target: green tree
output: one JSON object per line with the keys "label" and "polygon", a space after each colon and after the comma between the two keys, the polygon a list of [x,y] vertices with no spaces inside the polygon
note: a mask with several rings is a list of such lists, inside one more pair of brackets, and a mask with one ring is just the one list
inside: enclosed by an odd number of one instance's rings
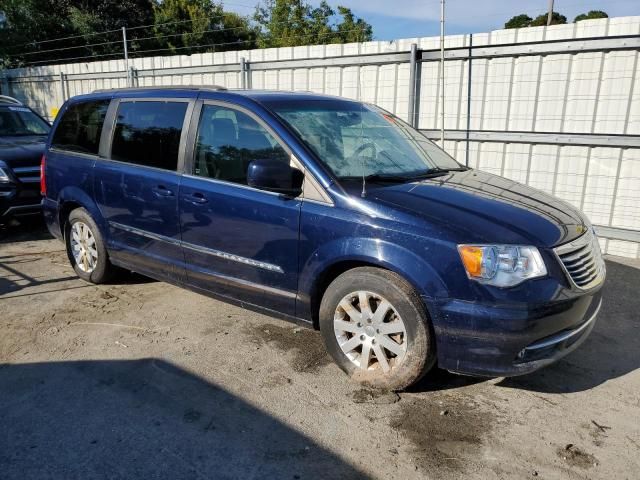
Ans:
{"label": "green tree", "polygon": [[221,51],[242,48],[251,48],[255,46],[257,31],[249,25],[249,20],[234,13],[224,11],[222,4],[215,3],[210,0],[164,0],[155,5],[154,13],[156,41],[164,48],[182,53],[189,53],[209,51]]}
{"label": "green tree", "polygon": [[[0,29],[0,56],[6,66],[16,66],[78,60],[93,56],[97,60],[107,58],[106,55],[120,54],[123,49],[121,33],[117,30],[123,26],[142,25],[153,23],[153,0],[0,0],[0,10],[5,11],[6,23],[5,28]],[[144,34],[143,30],[132,32],[134,36]],[[103,33],[112,30],[116,32]]]}
{"label": "green tree", "polygon": [[511,19],[506,22],[504,28],[509,29],[529,27],[532,21],[532,18],[525,14],[521,14],[511,18]]}
{"label": "green tree", "polygon": [[[563,15],[559,14],[560,13],[554,11],[552,14],[551,25],[566,24],[568,19]],[[530,24],[530,26],[543,26],[547,25],[548,16],[547,12],[536,17]]]}
{"label": "green tree", "polygon": [[585,14],[584,13],[579,15],[575,17],[574,22],[576,23],[583,20],[594,19],[604,18],[608,18],[608,14],[603,11],[597,10],[592,10]]}
{"label": "green tree", "polygon": [[263,47],[279,47],[315,44],[344,43],[362,41],[370,41],[373,37],[372,26],[362,19],[355,17],[349,8],[338,6],[338,11],[333,10],[326,1],[322,1],[318,7],[314,8],[303,0],[267,0],[257,6],[254,18],[259,28],[258,46]]}

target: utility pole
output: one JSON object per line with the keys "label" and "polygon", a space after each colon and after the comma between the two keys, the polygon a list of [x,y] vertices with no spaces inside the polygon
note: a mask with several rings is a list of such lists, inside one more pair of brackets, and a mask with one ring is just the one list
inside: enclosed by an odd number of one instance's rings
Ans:
{"label": "utility pole", "polygon": [[553,12],[554,4],[554,0],[549,0],[548,14],[547,19],[547,26],[551,25]]}
{"label": "utility pole", "polygon": [[128,56],[127,36],[126,35],[126,27],[122,26],[122,31],[124,50],[125,69],[127,76],[127,86],[132,86],[131,84],[129,67]]}
{"label": "utility pole", "polygon": [[445,79],[444,66],[445,68],[444,56],[445,14],[445,0],[440,0],[440,5],[441,9],[440,16],[440,64],[440,88],[441,96],[440,94],[441,116],[441,147],[444,148],[444,139],[445,121],[444,106],[445,96],[444,92],[445,84]]}

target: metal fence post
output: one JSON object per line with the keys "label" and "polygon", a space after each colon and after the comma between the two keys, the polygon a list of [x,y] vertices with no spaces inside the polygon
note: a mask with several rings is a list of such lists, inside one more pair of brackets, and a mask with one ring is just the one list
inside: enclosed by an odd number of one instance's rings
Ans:
{"label": "metal fence post", "polygon": [[1,89],[0,93],[4,95],[11,96],[9,81],[8,77],[3,73],[1,80]]}
{"label": "metal fence post", "polygon": [[127,73],[127,82],[128,86],[133,87],[137,87],[138,85],[138,76],[136,67],[130,66]]}
{"label": "metal fence post", "polygon": [[66,100],[66,80],[64,72],[61,71],[59,75],[60,85],[60,91],[62,102],[63,104]]}
{"label": "metal fence post", "polygon": [[247,83],[246,72],[246,62],[245,57],[241,57],[240,62],[240,70],[241,82],[241,86],[242,90],[247,88],[246,83]]}
{"label": "metal fence post", "polygon": [[473,34],[469,34],[468,61],[468,76],[467,83],[468,81],[467,95],[467,109],[466,132],[466,142],[465,165],[468,166],[469,164],[470,135],[471,119],[471,105],[472,83],[472,56],[473,38]]}
{"label": "metal fence post", "polygon": [[417,70],[418,65],[417,58],[418,55],[417,50],[417,44],[411,44],[410,61],[409,95],[408,116],[409,123],[415,128],[417,128],[416,114],[416,105],[417,77],[418,79]]}
{"label": "metal fence post", "polygon": [[129,82],[132,80],[129,76],[129,72],[130,72],[129,68],[128,55],[128,47],[127,42],[126,27],[122,27],[123,49],[125,65],[125,70],[127,73],[127,86],[132,87],[133,85]]}

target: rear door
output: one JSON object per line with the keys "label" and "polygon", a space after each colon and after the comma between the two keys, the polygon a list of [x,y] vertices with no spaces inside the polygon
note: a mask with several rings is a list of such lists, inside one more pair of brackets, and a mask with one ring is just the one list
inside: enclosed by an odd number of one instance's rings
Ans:
{"label": "rear door", "polygon": [[144,273],[156,274],[176,280],[182,280],[184,276],[184,259],[180,243],[180,228],[177,203],[180,184],[179,165],[183,156],[187,126],[193,104],[193,100],[181,98],[117,99],[112,103],[108,117],[111,127],[110,141],[105,150],[104,157],[97,160],[95,167],[95,198],[109,228],[108,243],[114,262]]}
{"label": "rear door", "polygon": [[292,161],[291,153],[256,115],[240,107],[225,103],[206,101],[196,109],[192,126],[194,151],[189,157],[181,187],[179,205],[183,244],[189,282],[199,287],[243,301],[294,315],[297,286],[299,217],[302,198],[287,198],[278,194],[252,188],[247,185],[247,167],[253,159],[274,158],[288,163]]}

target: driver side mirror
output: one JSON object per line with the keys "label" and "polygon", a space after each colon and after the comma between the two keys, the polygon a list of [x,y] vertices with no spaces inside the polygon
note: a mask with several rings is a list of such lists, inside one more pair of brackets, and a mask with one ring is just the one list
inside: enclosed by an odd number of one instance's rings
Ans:
{"label": "driver side mirror", "polygon": [[298,197],[302,192],[302,187],[304,179],[304,173],[281,160],[271,159],[258,159],[250,162],[247,174],[247,182],[249,186],[267,191],[279,193],[288,197]]}

